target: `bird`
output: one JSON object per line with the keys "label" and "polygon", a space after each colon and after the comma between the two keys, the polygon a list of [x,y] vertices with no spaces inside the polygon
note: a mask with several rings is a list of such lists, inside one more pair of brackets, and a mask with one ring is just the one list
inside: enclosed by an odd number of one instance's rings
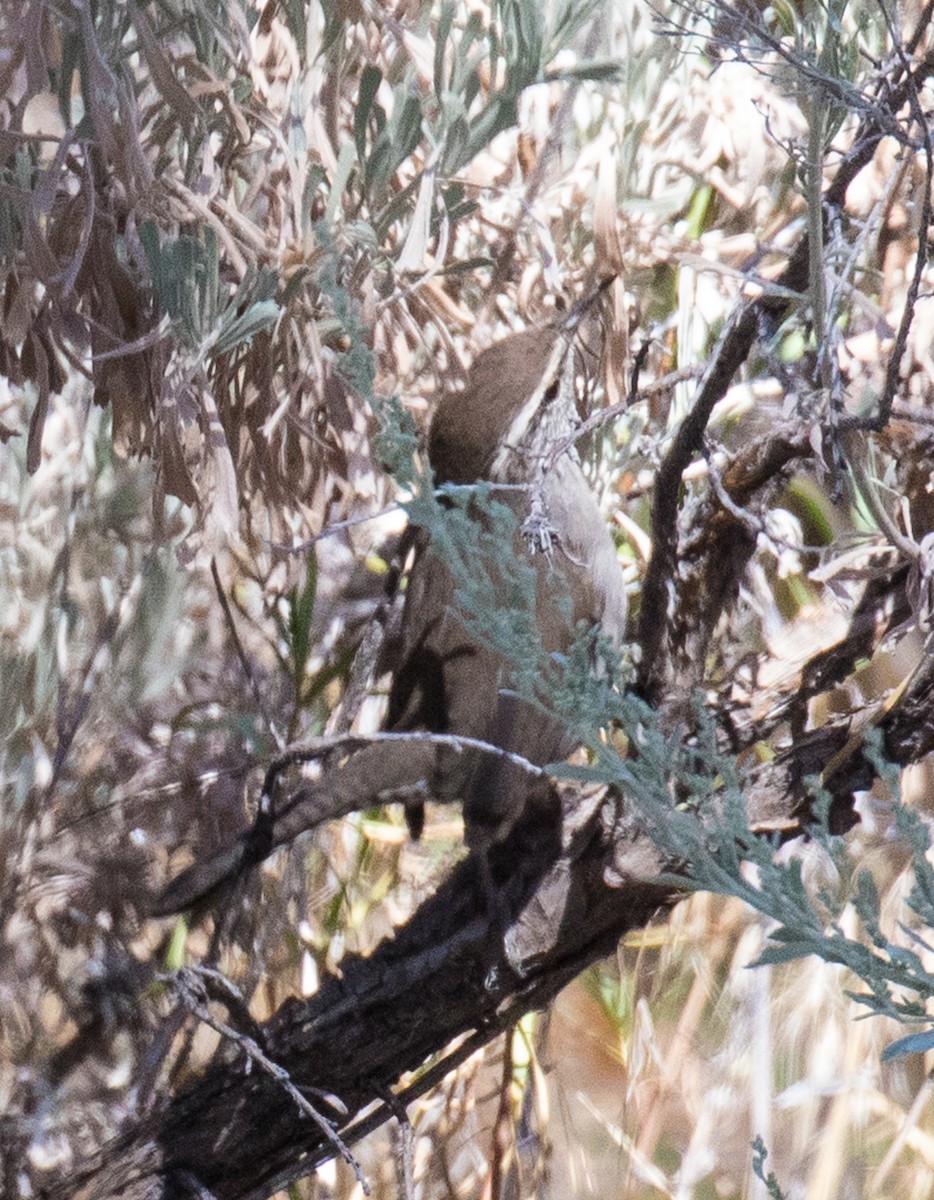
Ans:
{"label": "bird", "polygon": [[[462,803],[466,844],[475,857],[485,889],[493,897],[492,851],[504,844],[522,817],[545,818],[540,829],[553,832],[561,814],[553,781],[540,768],[568,757],[580,738],[565,717],[549,709],[546,692],[555,662],[569,650],[581,626],[617,645],[625,638],[627,592],[613,539],[575,450],[574,333],[583,304],[564,322],[510,334],[476,355],[462,389],[445,391],[437,403],[428,434],[428,460],[441,496],[441,520],[414,530],[414,559],[408,578],[399,633],[384,661],[392,673],[384,732],[443,734],[437,743],[404,737],[375,741],[346,755],[279,805],[261,803],[254,825],[231,846],[183,871],[148,902],[151,915],[165,915],[222,894],[253,865],[309,828],[388,798],[403,800],[410,832],[417,838],[424,822],[424,799]],[[538,692],[516,686],[522,674],[546,683]],[[458,537],[438,536],[448,525],[457,527]],[[505,621],[511,637],[493,636]],[[528,587],[515,586],[524,572]]]}
{"label": "bird", "polygon": [[[514,516],[507,542],[495,532],[488,501],[448,502],[468,531],[439,548],[427,530],[419,531],[403,609],[397,667],[390,688],[386,729],[397,732],[420,730],[486,742],[500,753],[470,748],[443,753],[427,794],[438,800],[461,800],[468,848],[481,854],[506,838],[531,802],[557,803],[551,782],[515,763],[514,755],[537,768],[565,759],[575,747],[575,734],[563,717],[548,710],[541,696],[519,694],[514,677],[530,670],[529,655],[544,677],[571,645],[581,624],[618,645],[624,637],[627,612],[626,586],[613,539],[573,444],[579,420],[574,389],[574,335],[579,313],[573,320],[512,333],[481,352],[471,364],[463,389],[442,393],[428,432],[428,458],[437,488],[479,484]],[[500,640],[489,637],[489,626],[504,617],[533,636],[521,663]],[[405,809],[410,831],[417,838],[424,822],[424,803],[415,801]],[[486,580],[486,598],[464,602],[465,586],[480,577]],[[513,585],[516,563],[529,569],[532,585],[523,592]]]}

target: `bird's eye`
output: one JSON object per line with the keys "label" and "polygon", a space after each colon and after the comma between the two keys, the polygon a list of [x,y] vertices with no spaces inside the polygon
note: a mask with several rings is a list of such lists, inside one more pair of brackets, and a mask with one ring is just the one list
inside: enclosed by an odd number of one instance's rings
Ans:
{"label": "bird's eye", "polygon": [[554,400],[558,393],[559,387],[559,383],[556,378],[548,387],[543,394],[543,403],[549,403]]}

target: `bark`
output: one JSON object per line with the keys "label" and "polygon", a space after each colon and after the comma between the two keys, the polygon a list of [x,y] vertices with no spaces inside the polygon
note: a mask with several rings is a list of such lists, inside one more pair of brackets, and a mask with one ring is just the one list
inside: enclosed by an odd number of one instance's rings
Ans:
{"label": "bark", "polygon": [[[639,816],[613,794],[596,797],[583,812],[579,793],[566,809],[562,838],[533,812],[489,855],[488,870],[479,870],[476,857],[464,860],[403,928],[366,958],[353,958],[309,1000],[289,999],[261,1029],[243,1028],[348,1144],[403,1111],[406,1103],[438,1082],[448,1071],[531,1009],[542,1007],[589,964],[608,954],[627,931],[641,927],[680,898],[678,888],[656,881],[661,869],[671,870],[641,826]],[[100,1150],[94,1159],[41,1193],[50,1200],[179,1200],[189,1197],[260,1200],[340,1152],[336,1140],[300,1109],[282,1081],[258,1068],[233,1040],[226,1054],[161,1109]],[[839,828],[850,823],[853,788],[865,786],[875,770],[859,744],[849,745],[847,726],[825,728],[774,762],[749,794],[752,827],[799,833],[808,814],[801,779],[823,763]],[[932,671],[921,669],[879,721],[884,753],[897,763],[913,761],[934,748]],[[441,1055],[405,1089],[398,1089],[398,1080]]]}
{"label": "bark", "polygon": [[[555,833],[534,820],[521,823],[490,856],[489,872],[478,870],[474,858],[463,861],[405,927],[368,957],[345,963],[343,979],[329,979],[312,999],[288,1001],[260,1031],[264,1053],[282,1068],[324,1116],[336,1119],[346,1142],[394,1114],[409,1097],[423,1091],[472,1050],[490,1040],[529,1009],[542,1006],[589,963],[606,954],[626,930],[639,927],[676,898],[670,888],[639,880],[657,874],[659,859],[647,837],[633,832],[624,858],[633,875],[623,886],[609,886],[603,879],[614,837],[611,810],[604,802],[591,812],[563,848],[555,845]],[[337,1152],[334,1143],[297,1106],[280,1082],[255,1067],[246,1071],[246,1056],[236,1048],[158,1113],[101,1151],[96,1160],[45,1193],[56,1198],[147,1200],[206,1195],[223,1200],[266,1196]],[[398,1079],[465,1036],[466,1040],[395,1102],[390,1099]],[[337,1096],[348,1113],[342,1117],[320,1095]],[[378,1113],[358,1121],[360,1112],[375,1101]]]}

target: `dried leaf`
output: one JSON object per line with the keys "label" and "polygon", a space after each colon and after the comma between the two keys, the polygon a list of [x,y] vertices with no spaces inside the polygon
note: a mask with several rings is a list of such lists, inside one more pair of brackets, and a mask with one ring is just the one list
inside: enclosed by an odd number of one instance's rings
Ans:
{"label": "dried leaf", "polygon": [[38,469],[41,462],[41,450],[43,430],[47,416],[51,390],[50,383],[49,358],[41,339],[35,332],[30,332],[23,350],[23,365],[27,375],[35,380],[38,392],[36,404],[30,421],[27,445],[27,471],[33,475]]}
{"label": "dried leaf", "polygon": [[416,204],[405,243],[397,261],[398,272],[418,272],[424,269],[430,231],[431,218],[434,202],[435,172],[432,168],[423,172]]}
{"label": "dried leaf", "polygon": [[233,459],[213,396],[207,388],[201,396],[207,421],[205,453],[212,469],[213,477],[205,523],[205,547],[212,553],[226,548],[229,542],[237,538],[239,531],[239,511],[237,478]]}
{"label": "dried leaf", "polygon": [[623,249],[617,226],[618,201],[617,196],[617,160],[615,155],[604,155],[599,163],[594,206],[594,242],[595,260],[602,275],[623,275],[625,268]]}
{"label": "dried leaf", "polygon": [[157,39],[147,15],[134,1],[130,0],[129,7],[131,16],[137,31],[140,47],[150,71],[153,82],[167,104],[171,107],[182,122],[188,124],[194,122],[199,112],[198,106],[178,80]]}
{"label": "dried leaf", "polygon": [[609,288],[609,303],[605,305],[605,332],[603,366],[607,400],[610,406],[620,403],[628,393],[629,383],[629,313],[623,280],[617,276]]}
{"label": "dried leaf", "polygon": [[[198,489],[186,462],[184,451],[179,439],[175,421],[171,419],[171,413],[162,413],[164,419],[160,422],[159,459],[161,488],[164,494],[176,497],[183,503],[194,508],[198,501]],[[156,512],[162,511],[157,507]]]}

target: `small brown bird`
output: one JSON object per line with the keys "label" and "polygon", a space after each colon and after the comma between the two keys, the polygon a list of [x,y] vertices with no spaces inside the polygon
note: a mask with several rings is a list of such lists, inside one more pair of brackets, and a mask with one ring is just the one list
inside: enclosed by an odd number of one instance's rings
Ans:
{"label": "small brown bird", "polygon": [[[452,548],[432,543],[425,529],[420,531],[406,598],[386,726],[398,732],[422,730],[481,740],[539,766],[563,759],[574,747],[574,736],[563,721],[512,687],[516,673],[548,675],[555,655],[568,650],[579,623],[621,641],[626,621],[626,593],[614,545],[571,443],[577,421],[571,329],[554,327],[511,335],[477,356],[463,390],[443,396],[430,429],[429,454],[437,483],[490,482],[494,499],[512,511],[515,526],[505,540],[495,536],[490,508],[474,498],[459,512],[461,537],[449,539]],[[297,789],[279,811],[261,810],[256,823],[231,846],[180,873],[150,903],[154,916],[178,911],[230,884],[274,849],[324,821],[390,798],[405,798],[410,827],[417,836],[423,821],[422,795],[463,803],[468,845],[480,854],[481,870],[490,870],[485,851],[505,838],[526,810],[557,815],[557,796],[551,783],[497,754],[466,748],[459,750],[403,741],[377,742],[356,751],[318,781]],[[526,632],[522,662],[515,662],[517,638],[496,639],[485,632],[505,615]],[[515,588],[515,564],[531,567],[533,588]],[[461,602],[465,582],[481,582],[469,613]],[[488,611],[477,611],[479,595]]]}
{"label": "small brown bird", "polygon": [[[578,418],[574,395],[574,354],[570,329],[552,327],[512,334],[480,354],[473,363],[463,390],[442,396],[429,431],[429,456],[437,484],[484,481],[511,487],[491,490],[494,500],[511,508],[516,526],[511,545],[491,544],[489,516],[475,500],[469,507],[476,529],[475,545],[458,544],[460,563],[445,558],[423,530],[408,586],[402,623],[400,664],[391,689],[387,726],[396,732],[420,729],[480,739],[539,766],[565,758],[575,746],[572,732],[539,704],[518,696],[511,686],[517,668],[548,667],[555,655],[567,651],[580,621],[617,641],[624,633],[627,609],[625,588],[615,546],[571,442]],[[468,845],[479,851],[505,838],[542,782],[504,757],[473,750],[443,754],[428,792],[439,800],[462,800]],[[488,576],[488,618],[516,603],[534,606],[532,615],[538,643],[529,651],[538,663],[511,661],[506,651],[483,636],[484,613],[466,613],[457,596],[465,577]],[[497,555],[519,557],[534,569],[534,600],[518,600]],[[422,805],[407,809],[411,832],[418,837],[424,817]]]}

